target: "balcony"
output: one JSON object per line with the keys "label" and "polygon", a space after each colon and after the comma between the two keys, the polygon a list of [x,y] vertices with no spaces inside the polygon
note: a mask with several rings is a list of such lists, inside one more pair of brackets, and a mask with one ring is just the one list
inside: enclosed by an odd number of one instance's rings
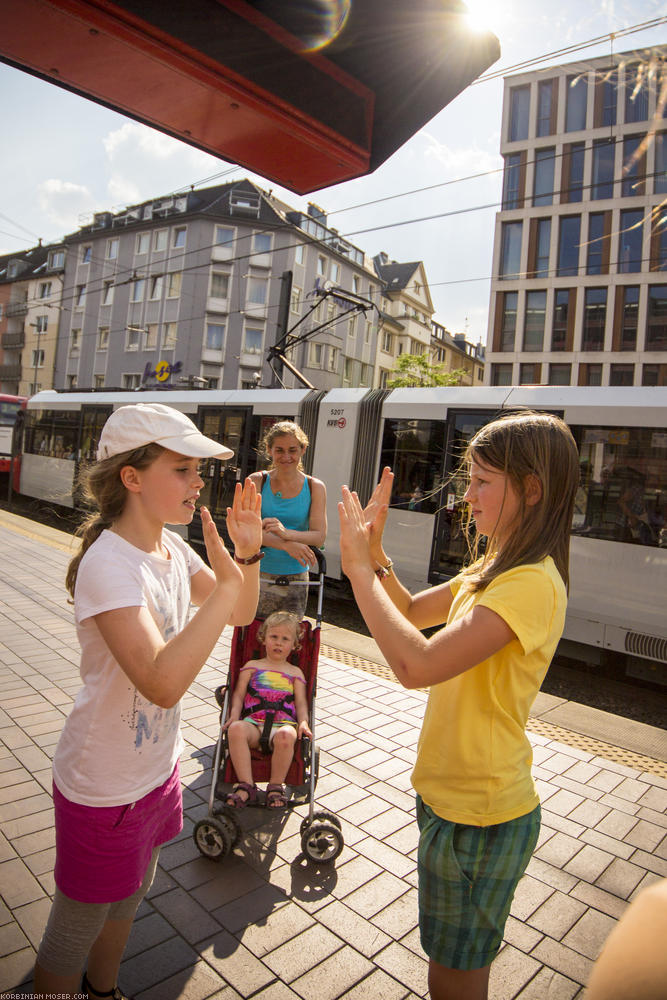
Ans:
{"label": "balcony", "polygon": [[20,380],[22,371],[21,364],[19,363],[8,363],[6,364],[0,364],[0,380]]}
{"label": "balcony", "polygon": [[5,313],[7,318],[16,317],[21,317],[26,315],[28,311],[28,305],[26,300],[21,302],[10,302],[6,304]]}
{"label": "balcony", "polygon": [[7,332],[3,333],[0,342],[0,346],[4,349],[20,349],[24,347],[25,341],[25,334],[23,330],[16,332]]}

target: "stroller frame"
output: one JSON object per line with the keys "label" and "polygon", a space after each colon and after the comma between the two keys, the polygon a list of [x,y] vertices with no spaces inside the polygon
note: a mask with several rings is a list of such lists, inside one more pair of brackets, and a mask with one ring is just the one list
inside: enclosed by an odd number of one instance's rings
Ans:
{"label": "stroller frame", "polygon": [[[316,743],[315,697],[326,562],[320,549],[313,548],[318,563],[317,580],[292,581],[280,577],[274,582],[280,586],[318,587],[317,607],[314,628],[306,621],[299,662],[306,676],[310,726],[313,740],[303,737],[296,743],[294,755],[285,783],[290,790],[286,810],[308,803],[308,816],[301,821],[301,849],[307,858],[318,864],[333,862],[340,854],[344,845],[340,821],[332,812],[315,810],[315,791],[319,768],[319,750]],[[229,757],[227,731],[222,728],[229,714],[233,689],[233,675],[239,673],[242,662],[247,662],[257,650],[256,634],[262,621],[255,619],[250,625],[234,628],[227,683],[216,689],[215,696],[220,709],[220,729],[214,755],[207,817],[197,822],[193,831],[193,838],[201,854],[213,860],[221,860],[231,852],[241,838],[242,832],[237,809],[216,800],[219,787],[234,771]],[[263,772],[256,776],[261,781],[268,780],[271,756],[252,750],[253,778],[256,770]],[[247,808],[255,808],[264,802],[248,803]],[[293,784],[299,775],[307,779],[299,784]],[[284,809],[275,809],[280,815]]]}

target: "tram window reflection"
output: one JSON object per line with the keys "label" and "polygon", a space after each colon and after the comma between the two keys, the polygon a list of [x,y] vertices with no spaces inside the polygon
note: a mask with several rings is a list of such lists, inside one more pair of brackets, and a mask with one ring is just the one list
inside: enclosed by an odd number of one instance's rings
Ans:
{"label": "tram window reflection", "polygon": [[390,506],[429,514],[434,514],[442,503],[442,475],[446,434],[446,425],[444,421],[387,419],[384,426],[380,462],[380,468],[391,467],[394,473],[394,482]]}

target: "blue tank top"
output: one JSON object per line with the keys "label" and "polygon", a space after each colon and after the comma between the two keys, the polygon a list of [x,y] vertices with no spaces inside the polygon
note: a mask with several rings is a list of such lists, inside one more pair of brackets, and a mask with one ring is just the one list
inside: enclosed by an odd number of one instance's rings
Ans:
{"label": "blue tank top", "polygon": [[[270,484],[270,478],[267,474],[262,489],[262,517],[277,517],[287,530],[307,531],[309,527],[309,520],[311,501],[310,481],[306,475],[301,491],[296,497],[285,498],[273,493]],[[305,566],[284,551],[265,546],[261,549],[265,554],[260,566],[261,572],[276,575],[300,574],[306,570]]]}

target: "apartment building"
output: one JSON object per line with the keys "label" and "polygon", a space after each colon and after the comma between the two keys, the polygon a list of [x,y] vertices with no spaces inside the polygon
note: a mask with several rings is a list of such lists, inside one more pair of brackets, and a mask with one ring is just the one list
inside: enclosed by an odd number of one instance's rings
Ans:
{"label": "apartment building", "polygon": [[381,329],[378,339],[375,363],[375,387],[385,388],[398,357],[403,354],[421,355],[430,353],[431,333],[431,322],[434,309],[423,263],[419,261],[400,263],[389,259],[387,253],[381,252],[373,258],[375,269],[383,288],[379,301],[379,309],[381,317]]}
{"label": "apartment building", "polygon": [[[65,238],[66,255],[63,296],[54,379],[56,388],[139,388],[145,385],[185,385],[218,388],[251,388],[261,385],[301,385],[290,369],[275,361],[271,369],[266,361],[268,350],[289,333],[288,361],[320,390],[342,385],[347,370],[365,371],[370,386],[377,339],[377,321],[369,304],[378,298],[380,283],[369,258],[327,225],[326,213],[312,204],[307,212],[297,212],[248,180],[147,201],[118,213],[100,212],[87,225]],[[360,302],[359,308],[344,299],[346,290]]]}
{"label": "apartment building", "polygon": [[62,292],[65,250],[62,245],[38,246],[24,252],[3,256],[0,261],[0,345],[3,354],[0,363],[0,389],[10,394],[29,395],[42,389],[52,388]]}
{"label": "apartment building", "polygon": [[502,208],[496,221],[485,380],[487,384],[667,385],[667,109],[661,87],[667,92],[667,45],[646,51],[628,52],[515,75],[505,79],[501,140],[504,171]]}
{"label": "apartment building", "polygon": [[451,372],[455,371],[462,372],[460,385],[482,385],[484,381],[484,371],[485,355],[484,346],[480,343],[474,344],[468,341],[464,333],[451,334],[441,323],[433,320],[431,335],[431,352],[433,363],[443,365],[446,371]]}

